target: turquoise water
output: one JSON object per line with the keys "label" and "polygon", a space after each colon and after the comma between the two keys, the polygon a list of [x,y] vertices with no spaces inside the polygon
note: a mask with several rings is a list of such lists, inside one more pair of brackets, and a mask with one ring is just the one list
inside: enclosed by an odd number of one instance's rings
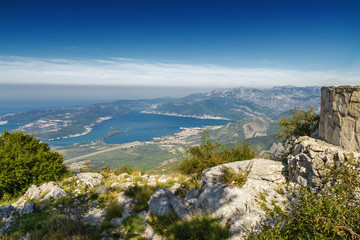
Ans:
{"label": "turquoise water", "polygon": [[[147,141],[151,140],[155,137],[159,137],[175,133],[181,131],[181,127],[200,127],[220,125],[225,125],[230,121],[224,120],[202,119],[183,117],[168,116],[152,114],[144,114],[137,111],[133,111],[125,115],[119,116],[101,123],[93,127],[92,131],[85,135],[77,137],[51,141],[50,144],[54,146],[62,146],[82,142],[95,142],[97,139],[105,137],[114,127],[119,129],[123,132],[105,139],[106,143],[116,144],[137,141]],[[61,108],[61,103],[49,103],[49,106],[43,105],[45,103],[29,103],[28,106],[21,102],[2,102],[0,104],[0,116],[4,114],[35,109],[52,109]],[[5,130],[11,131],[16,129],[21,126],[15,125],[0,125],[0,134]],[[58,106],[56,107],[48,107],[51,106]]]}
{"label": "turquoise water", "polygon": [[93,127],[93,130],[89,133],[85,135],[77,137],[65,139],[50,141],[51,145],[56,146],[60,146],[72,144],[80,142],[95,142],[97,138],[105,137],[114,127],[119,129],[123,132],[121,133],[105,139],[106,143],[116,144],[137,141],[147,141],[151,140],[155,137],[159,137],[175,133],[181,131],[181,127],[200,127],[222,125],[229,123],[229,121],[225,120],[201,119],[182,117],[168,116],[152,114],[145,114],[138,112],[131,112],[127,114],[119,116],[101,123]]}

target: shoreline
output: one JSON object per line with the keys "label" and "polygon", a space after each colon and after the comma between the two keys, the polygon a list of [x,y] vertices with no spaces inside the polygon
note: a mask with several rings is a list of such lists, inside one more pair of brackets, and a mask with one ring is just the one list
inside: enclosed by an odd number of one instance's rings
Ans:
{"label": "shoreline", "polygon": [[164,115],[167,116],[185,117],[190,118],[202,119],[217,120],[223,120],[232,121],[231,119],[215,116],[205,115],[207,114],[201,115],[203,116],[193,115],[185,115],[173,113],[165,113],[154,111],[141,111],[141,113],[148,114]]}

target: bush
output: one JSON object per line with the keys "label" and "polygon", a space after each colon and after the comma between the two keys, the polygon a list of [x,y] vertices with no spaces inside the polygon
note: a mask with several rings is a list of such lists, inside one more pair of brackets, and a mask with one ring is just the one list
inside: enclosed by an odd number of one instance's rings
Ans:
{"label": "bush", "polygon": [[17,195],[23,193],[31,184],[39,184],[46,181],[55,181],[60,179],[69,172],[63,162],[63,157],[58,153],[51,150],[47,143],[42,143],[32,135],[19,132],[8,133],[8,131],[4,131],[0,138],[0,199],[5,194]]}
{"label": "bush", "polygon": [[286,150],[285,149],[284,155],[287,155],[292,152],[294,145],[294,141],[297,137],[302,136],[309,136],[317,130],[319,124],[320,116],[314,112],[316,108],[309,106],[307,112],[300,107],[296,106],[294,109],[290,109],[291,115],[290,117],[284,117],[280,120],[279,125],[280,129],[278,130],[279,134],[275,137],[281,142],[282,142]]}
{"label": "bush", "polygon": [[200,146],[195,146],[191,147],[185,151],[185,154],[180,157],[184,160],[179,166],[179,172],[186,174],[196,174],[200,175],[205,169],[213,167],[225,163],[243,160],[248,160],[253,159],[256,155],[256,151],[248,146],[250,145],[245,142],[241,145],[232,146],[231,148],[225,146],[216,141],[214,142],[210,141],[209,133],[206,129],[202,134],[201,142]]}
{"label": "bush", "polygon": [[237,174],[233,168],[224,166],[221,168],[221,172],[223,172],[219,175],[214,177],[214,180],[221,183],[226,185],[232,188],[235,187],[241,187],[245,184],[247,180],[247,176],[248,176],[251,170],[253,163],[250,163],[246,168],[245,170],[239,167],[239,171]]}
{"label": "bush", "polygon": [[131,175],[140,171],[134,168],[129,167],[126,165],[120,168],[115,168],[113,171],[115,175],[119,175],[123,173],[127,173],[127,174]]}
{"label": "bush", "polygon": [[133,202],[132,210],[137,213],[148,209],[148,202],[150,198],[154,192],[157,188],[157,186],[153,186],[145,185],[141,186],[139,185],[135,185],[131,187],[130,187],[125,190],[125,195],[126,195],[133,198],[132,204]]}
{"label": "bush", "polygon": [[114,218],[121,217],[123,213],[124,207],[119,203],[114,202],[110,204],[106,207],[106,220],[110,220],[109,221]]}
{"label": "bush", "polygon": [[121,228],[124,230],[126,230],[126,235],[125,233],[124,239],[139,239],[139,235],[145,231],[145,226],[144,221],[142,217],[136,214],[134,214],[127,217],[123,220],[121,224]]}
{"label": "bush", "polygon": [[285,212],[279,211],[272,214],[276,219],[271,222],[278,222],[274,228],[269,224],[264,227],[263,232],[259,235],[251,237],[254,239],[345,239],[360,239],[360,211],[359,196],[360,183],[358,175],[360,167],[360,163],[352,161],[344,163],[330,169],[326,178],[327,186],[317,193],[309,191],[308,189],[303,187],[295,190],[294,195],[298,196],[298,202],[292,205],[288,211]]}

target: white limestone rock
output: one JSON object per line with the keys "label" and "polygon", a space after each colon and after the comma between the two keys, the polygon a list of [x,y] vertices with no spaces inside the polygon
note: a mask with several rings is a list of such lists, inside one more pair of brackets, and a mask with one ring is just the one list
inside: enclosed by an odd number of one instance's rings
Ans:
{"label": "white limestone rock", "polygon": [[155,214],[158,215],[164,215],[172,209],[170,202],[170,198],[176,197],[169,189],[159,188],[153,194],[150,199],[148,203],[150,212]]}
{"label": "white limestone rock", "polygon": [[77,174],[76,178],[78,179],[78,182],[82,183],[82,184],[87,186],[91,188],[97,186],[101,184],[101,179],[102,181],[103,177],[101,174],[97,173],[92,173],[89,172],[85,173],[81,173]]}
{"label": "white limestone rock", "polygon": [[94,208],[84,215],[84,216],[81,220],[82,223],[87,224],[98,226],[104,221],[106,213],[105,210],[101,209]]}
{"label": "white limestone rock", "polygon": [[55,185],[44,197],[41,201],[47,201],[53,199],[58,199],[62,197],[65,197],[67,194],[63,189],[58,186]]}
{"label": "white limestone rock", "polygon": [[[223,224],[230,224],[229,232],[233,239],[242,239],[248,231],[260,232],[262,221],[266,218],[266,214],[257,201],[261,194],[266,195],[266,202],[270,207],[272,199],[280,203],[287,201],[286,197],[278,193],[278,189],[286,182],[287,168],[286,164],[279,162],[263,159],[248,160],[230,163],[208,169],[203,172],[202,185],[199,191],[199,195],[196,202],[195,208],[200,210],[204,214],[208,213],[220,219]],[[245,170],[249,164],[253,164],[245,184],[240,188],[236,187],[232,188],[214,180],[216,176],[220,175],[222,166],[230,167],[237,171],[240,167]]]}

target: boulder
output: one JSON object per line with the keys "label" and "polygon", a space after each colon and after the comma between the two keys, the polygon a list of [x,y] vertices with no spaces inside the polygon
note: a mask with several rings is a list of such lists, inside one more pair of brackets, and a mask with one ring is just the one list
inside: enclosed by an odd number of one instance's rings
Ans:
{"label": "boulder", "polygon": [[15,209],[12,205],[8,204],[9,205],[4,205],[0,206],[0,221],[4,221],[4,222],[8,220],[8,219],[12,217],[15,211]]}
{"label": "boulder", "polygon": [[49,200],[52,196],[53,200],[61,197],[66,196],[66,192],[61,188],[58,186],[53,182],[49,182],[41,185],[40,187],[36,185],[32,185],[19,200],[12,204],[15,207],[19,209],[23,208],[28,201],[31,200],[37,200],[41,198],[41,196],[44,196],[42,200],[42,201],[47,200]]}
{"label": "boulder", "polygon": [[169,200],[172,208],[178,217],[182,219],[182,220],[186,220],[191,219],[193,212],[192,213],[192,208],[188,202],[182,199],[180,199],[176,196],[174,196],[169,199]]}
{"label": "boulder", "polygon": [[173,193],[168,189],[162,188],[158,188],[153,194],[150,199],[148,203],[150,212],[155,214],[158,215],[164,215],[172,209],[170,201],[170,199],[176,197],[174,193]]}
{"label": "boulder", "polygon": [[[272,201],[276,201],[281,206],[283,202],[288,200],[285,196],[279,193],[278,189],[281,188],[286,181],[287,171],[287,165],[283,163],[275,161],[263,159],[255,159],[229,163],[205,170],[202,176],[202,185],[199,190],[199,194],[194,208],[199,210],[204,214],[208,213],[220,219],[223,225],[230,224],[229,232],[233,239],[242,239],[249,231],[260,232],[262,222],[267,216],[261,205],[261,201],[257,201],[261,195],[265,196],[265,204],[271,208]],[[253,164],[245,184],[241,188],[236,187],[232,188],[215,180],[221,173],[221,168],[225,166],[232,168],[236,171],[239,171],[239,167],[244,170],[250,165],[248,164]]]}
{"label": "boulder", "polygon": [[19,215],[26,215],[30,214],[34,212],[36,208],[36,204],[34,202],[30,202],[26,204],[23,208],[19,210]]}
{"label": "boulder", "polygon": [[56,186],[55,183],[56,182],[51,181],[46,183],[45,183],[40,186],[40,189],[41,193],[49,192]]}
{"label": "boulder", "polygon": [[94,173],[88,172],[86,173],[80,173],[76,175],[78,182],[91,188],[97,186],[101,184],[101,179],[102,181],[103,177],[101,174],[97,173]]}
{"label": "boulder", "polygon": [[44,197],[41,201],[47,201],[53,199],[58,199],[67,195],[67,194],[63,189],[58,186],[55,185]]}
{"label": "boulder", "polygon": [[32,185],[25,193],[25,194],[21,197],[14,203],[12,205],[17,208],[21,208],[25,206],[25,205],[28,200],[32,200],[39,199],[41,194],[41,188],[36,185]]}
{"label": "boulder", "polygon": [[[199,214],[209,214],[220,219],[223,225],[230,224],[230,234],[233,239],[242,239],[250,231],[260,232],[263,220],[268,216],[261,206],[265,203],[267,207],[271,208],[274,201],[281,207],[287,200],[286,196],[282,195],[279,189],[283,187],[286,182],[287,172],[287,165],[280,162],[262,159],[255,159],[230,163],[211,168],[204,171],[202,177],[202,185],[200,189],[192,189],[188,191],[184,199],[179,199],[171,190],[160,188],[154,192],[148,203],[150,212],[159,215],[163,215],[172,210],[183,220],[187,220]],[[250,164],[253,164],[245,183],[241,188],[228,186],[216,180],[219,175],[222,174],[221,170],[224,166],[233,169],[237,173],[240,168],[245,170]],[[258,201],[261,195],[265,195],[265,202]]]}
{"label": "boulder", "polygon": [[111,191],[109,190],[112,190],[112,187],[106,186],[102,187],[101,187],[96,190],[96,193],[99,194],[107,194]]}
{"label": "boulder", "polygon": [[123,206],[131,203],[132,199],[123,192],[121,192],[120,194],[119,192],[117,199],[118,203],[122,204]]}
{"label": "boulder", "polygon": [[82,223],[84,224],[88,224],[98,226],[100,226],[103,221],[104,221],[106,213],[105,210],[94,208],[84,215],[84,216],[81,220]]}

